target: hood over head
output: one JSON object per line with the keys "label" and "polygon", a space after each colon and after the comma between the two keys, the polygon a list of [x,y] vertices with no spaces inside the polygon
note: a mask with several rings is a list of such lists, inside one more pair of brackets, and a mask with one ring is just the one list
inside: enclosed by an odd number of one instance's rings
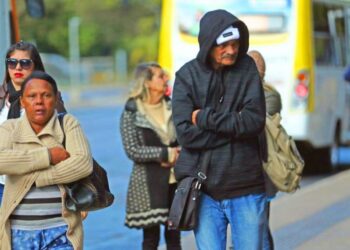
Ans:
{"label": "hood over head", "polygon": [[240,45],[239,52],[237,60],[240,60],[241,57],[247,53],[249,46],[249,32],[247,26],[240,20],[238,18],[225,10],[219,9],[217,10],[209,11],[204,15],[200,21],[200,29],[198,39],[200,49],[197,55],[197,59],[204,64],[208,64],[209,57],[211,48],[216,45],[216,40],[221,33],[231,25],[239,30],[239,37]]}

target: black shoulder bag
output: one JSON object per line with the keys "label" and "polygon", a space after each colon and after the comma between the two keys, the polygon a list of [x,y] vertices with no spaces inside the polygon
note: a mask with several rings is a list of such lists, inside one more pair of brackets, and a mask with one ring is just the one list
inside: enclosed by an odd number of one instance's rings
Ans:
{"label": "black shoulder bag", "polygon": [[209,164],[211,156],[211,150],[205,152],[196,177],[186,177],[179,182],[177,187],[173,201],[170,209],[168,221],[168,225],[169,229],[180,230],[190,230],[194,229],[197,224],[198,216],[198,210],[200,194],[200,189],[202,184],[207,177],[206,174]]}
{"label": "black shoulder bag", "polygon": [[[102,167],[93,159],[93,172],[88,176],[82,179],[76,181],[69,184],[64,185],[66,193],[66,197],[65,204],[66,208],[71,211],[93,211],[108,207],[113,203],[114,199],[114,195],[110,192],[107,174],[104,168]],[[64,134],[63,146],[65,147],[65,132],[63,124],[63,120],[65,113],[60,113],[58,117],[62,130]]]}

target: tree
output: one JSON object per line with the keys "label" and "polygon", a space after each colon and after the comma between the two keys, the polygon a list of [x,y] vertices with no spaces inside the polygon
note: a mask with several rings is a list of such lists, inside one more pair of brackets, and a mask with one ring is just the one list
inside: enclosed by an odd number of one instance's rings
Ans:
{"label": "tree", "polygon": [[71,17],[76,16],[80,17],[80,31],[79,35],[80,41],[81,56],[102,56],[113,55],[116,50],[121,48],[126,50],[129,56],[130,67],[133,67],[141,61],[155,61],[157,57],[160,13],[160,4],[161,0],[92,0],[88,1],[68,0],[59,0],[51,1],[45,0],[46,17],[39,19],[33,19],[26,14],[24,1],[18,1],[18,5],[20,20],[20,26],[22,39],[35,42],[41,52],[57,53],[68,57],[69,50],[68,45],[68,21]]}

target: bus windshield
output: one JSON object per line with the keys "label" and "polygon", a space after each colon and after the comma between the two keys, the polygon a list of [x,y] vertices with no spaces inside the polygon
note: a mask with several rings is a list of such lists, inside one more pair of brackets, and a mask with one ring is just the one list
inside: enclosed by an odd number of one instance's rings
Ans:
{"label": "bus windshield", "polygon": [[245,1],[237,0],[233,0],[229,1],[225,0],[218,0],[214,1],[210,0],[194,0],[190,1],[186,0],[176,1],[176,14],[178,22],[178,29],[181,34],[193,37],[197,37],[199,32],[199,22],[204,13],[217,8],[217,6],[234,14],[247,25],[251,34],[282,33],[287,31],[289,18],[291,10],[291,0],[249,0]]}

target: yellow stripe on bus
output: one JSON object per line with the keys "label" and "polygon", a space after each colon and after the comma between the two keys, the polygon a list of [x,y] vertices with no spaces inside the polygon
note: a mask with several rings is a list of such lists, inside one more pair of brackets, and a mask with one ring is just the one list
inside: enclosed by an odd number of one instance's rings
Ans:
{"label": "yellow stripe on bus", "polygon": [[279,34],[254,35],[251,35],[250,38],[250,44],[253,45],[268,45],[284,43],[289,39],[289,34],[287,33],[281,33]]}
{"label": "yellow stripe on bus", "polygon": [[[287,33],[284,33],[280,34],[254,35],[250,36],[250,44],[255,45],[266,45],[277,44],[286,42],[289,38],[289,34]],[[181,40],[187,43],[194,44],[198,44],[198,40],[197,37],[182,33],[180,33],[180,36]]]}
{"label": "yellow stripe on bus", "polygon": [[186,42],[186,43],[195,44],[193,45],[198,44],[198,38],[194,36],[188,35],[184,33],[180,32],[180,39]]}
{"label": "yellow stripe on bus", "polygon": [[[286,42],[289,38],[289,34],[287,33],[282,33],[280,34],[276,34],[256,35],[251,35],[250,38],[250,43],[254,45],[266,45],[277,44]],[[182,33],[180,33],[180,37],[184,42],[192,44],[198,44],[198,40],[197,37]]]}
{"label": "yellow stripe on bus", "polygon": [[297,20],[296,25],[295,61],[294,66],[294,79],[296,79],[298,73],[302,70],[306,70],[310,73],[309,92],[308,102],[308,106],[306,111],[312,112],[314,109],[314,54],[313,39],[312,16],[312,5],[311,0],[297,0],[296,3],[296,16]]}
{"label": "yellow stripe on bus", "polygon": [[[161,25],[160,33],[159,48],[158,61],[159,63],[164,69],[169,70],[173,70],[172,43],[172,37],[173,33],[174,33],[170,27],[172,27],[172,22],[174,22],[174,18],[173,14],[174,4],[173,0],[163,0],[162,2]],[[170,72],[171,74],[174,72]]]}

